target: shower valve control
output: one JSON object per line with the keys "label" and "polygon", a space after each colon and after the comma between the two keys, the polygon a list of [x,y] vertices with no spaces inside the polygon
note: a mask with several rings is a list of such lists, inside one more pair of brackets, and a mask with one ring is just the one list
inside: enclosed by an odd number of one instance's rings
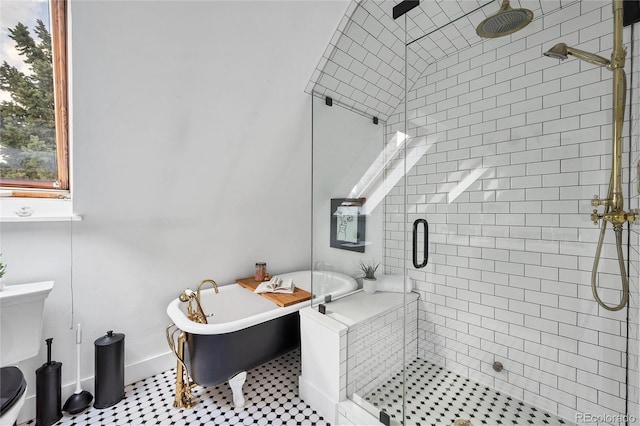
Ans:
{"label": "shower valve control", "polygon": [[590,217],[593,223],[597,225],[600,219],[602,219],[608,222],[611,222],[614,227],[620,226],[626,222],[634,223],[637,215],[634,210],[627,212],[621,211],[621,210],[603,214],[603,215],[598,214],[598,210],[594,209]]}
{"label": "shower valve control", "polygon": [[594,195],[593,199],[591,201],[591,205],[595,207],[603,205],[605,206],[609,204],[609,199],[601,200],[598,195]]}

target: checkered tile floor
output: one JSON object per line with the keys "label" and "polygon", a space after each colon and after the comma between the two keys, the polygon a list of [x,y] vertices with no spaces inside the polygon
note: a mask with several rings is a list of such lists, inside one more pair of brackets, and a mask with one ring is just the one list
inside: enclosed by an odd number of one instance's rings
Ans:
{"label": "checkered tile floor", "polygon": [[[189,425],[323,425],[327,424],[319,414],[298,397],[297,383],[300,372],[300,353],[296,350],[249,371],[243,388],[246,400],[245,408],[237,409],[233,407],[231,390],[226,383],[213,387],[196,387],[193,392],[199,404],[191,410],[180,410],[172,408],[175,379],[175,370],[170,370],[130,385],[125,388],[125,398],[114,406],[107,409],[96,409],[92,407],[86,411],[75,416],[65,415],[57,425],[65,426],[84,425]],[[36,421],[30,421],[22,425],[33,425]]]}
{"label": "checkered tile floor", "polygon": [[[175,371],[169,370],[125,387],[125,398],[113,407],[103,410],[92,408],[75,416],[65,415],[57,425],[64,426],[87,425],[277,425],[328,425],[321,416],[297,396],[297,379],[300,373],[300,353],[296,350],[249,371],[244,387],[246,406],[240,410],[233,407],[231,391],[226,383],[213,387],[196,387],[193,392],[199,404],[192,410],[180,410],[172,408]],[[525,403],[478,384],[419,358],[408,366],[408,391],[406,424],[418,426],[451,426],[456,419],[469,419],[474,426],[487,425],[562,425],[570,423]],[[366,395],[364,399],[378,409],[383,409],[391,415],[392,423],[399,424],[402,418],[402,373],[398,373],[379,388]],[[34,420],[21,424],[21,426],[36,424]]]}
{"label": "checkered tile floor", "polygon": [[[456,419],[468,419],[474,426],[487,425],[563,425],[571,423],[497,391],[477,383],[424,360],[418,359],[407,366],[407,373],[406,423],[417,426],[433,425],[431,426],[452,425]],[[391,417],[393,422],[397,424],[402,421],[402,396],[403,390],[402,373],[401,371],[380,387],[365,395],[364,399],[379,410],[384,409]]]}

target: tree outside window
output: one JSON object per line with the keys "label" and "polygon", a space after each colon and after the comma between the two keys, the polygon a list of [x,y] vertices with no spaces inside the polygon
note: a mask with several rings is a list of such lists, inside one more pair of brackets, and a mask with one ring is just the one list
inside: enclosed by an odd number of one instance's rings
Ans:
{"label": "tree outside window", "polygon": [[16,188],[31,188],[69,190],[68,170],[66,59],[66,0],[3,0],[0,6],[0,47],[3,60],[0,69],[0,186]]}

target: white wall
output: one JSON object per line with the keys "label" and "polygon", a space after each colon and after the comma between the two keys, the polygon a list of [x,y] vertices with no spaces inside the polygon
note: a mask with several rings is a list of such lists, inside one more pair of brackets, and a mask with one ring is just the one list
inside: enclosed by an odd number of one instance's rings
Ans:
{"label": "white wall", "polygon": [[[128,382],[174,366],[163,333],[170,321],[165,312],[166,305],[186,287],[194,288],[203,278],[212,278],[222,285],[252,274],[255,261],[267,261],[270,272],[283,272],[310,267],[311,97],[302,91],[347,6],[345,1],[266,2],[182,1],[87,1],[72,0],[73,98],[73,209],[85,219],[72,224],[5,224],[2,228],[2,253],[9,265],[8,284],[56,278],[56,285],[46,304],[44,337],[54,337],[54,359],[63,361],[63,384],[74,381],[74,350],[71,323],[71,261],[75,294],[75,322],[82,322],[85,333],[82,376],[93,375],[93,341],[110,329],[126,334],[126,358]],[[27,374],[30,396],[35,392],[34,369],[44,361],[44,350],[39,356],[20,365]],[[35,414],[32,403],[21,417],[32,418]],[[73,391],[67,386],[63,399]]]}

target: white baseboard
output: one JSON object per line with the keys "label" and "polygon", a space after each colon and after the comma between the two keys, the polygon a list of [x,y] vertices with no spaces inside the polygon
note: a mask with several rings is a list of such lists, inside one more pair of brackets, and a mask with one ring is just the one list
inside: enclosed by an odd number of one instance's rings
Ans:
{"label": "white baseboard", "polygon": [[[371,426],[376,425],[381,425],[380,421],[370,413],[375,412],[376,408],[356,395],[354,395],[355,402],[350,400],[341,401],[338,407],[339,417],[336,424],[340,426],[356,426],[367,425]],[[366,405],[367,409],[363,408],[362,402]]]}
{"label": "white baseboard", "polygon": [[327,395],[302,376],[299,376],[299,397],[308,404],[314,407],[315,410],[319,412],[326,421],[331,424],[337,424],[337,407],[338,401],[334,401],[331,397]]}
{"label": "white baseboard", "polygon": [[[176,365],[176,359],[173,353],[171,351],[151,357],[141,361],[125,366],[125,386],[138,381],[175,367]],[[36,418],[36,408],[35,387],[27,390],[32,391],[27,397],[24,405],[18,418],[18,423],[22,423]],[[77,383],[73,382],[62,385],[62,406],[70,395],[73,395]],[[95,396],[94,385],[94,375],[81,380],[81,388],[90,392]],[[62,413],[66,416],[69,414]]]}

